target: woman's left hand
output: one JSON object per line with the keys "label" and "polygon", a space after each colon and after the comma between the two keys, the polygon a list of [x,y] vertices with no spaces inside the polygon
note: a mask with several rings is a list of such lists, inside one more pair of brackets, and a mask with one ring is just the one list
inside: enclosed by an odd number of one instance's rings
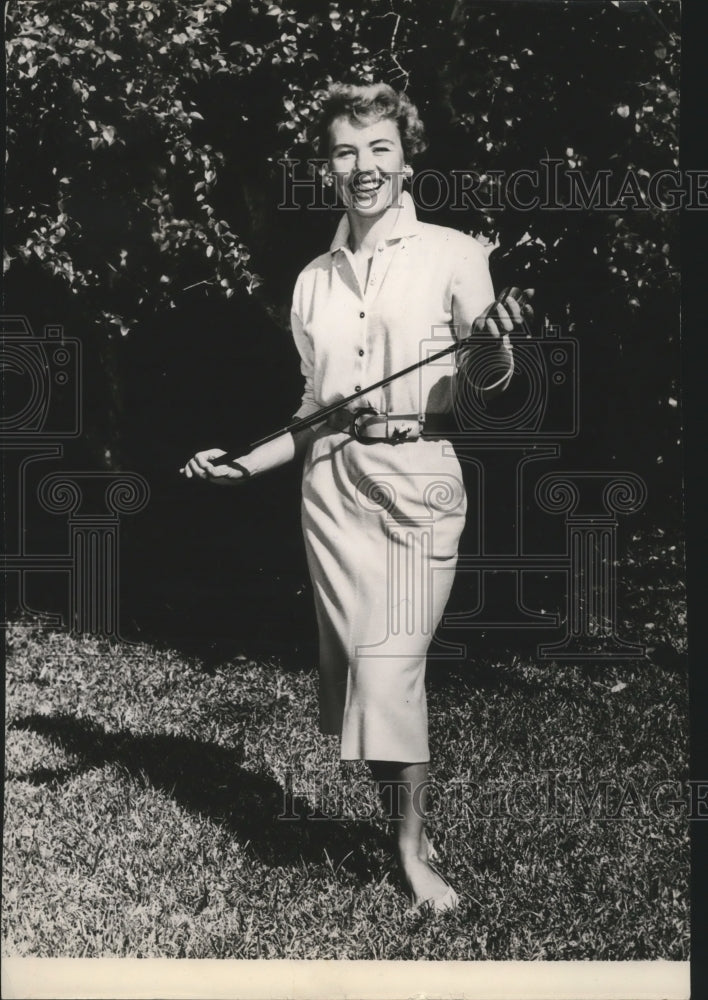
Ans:
{"label": "woman's left hand", "polygon": [[[503,391],[508,384],[514,369],[513,349],[510,334],[523,330],[526,323],[533,318],[533,310],[528,300],[535,294],[533,289],[523,290],[514,287],[505,289],[472,324],[471,341],[468,347],[463,347],[458,357],[458,366],[469,384],[489,397]],[[488,345],[486,349],[480,344],[480,340]]]}
{"label": "woman's left hand", "polygon": [[533,309],[529,301],[534,296],[534,289],[521,290],[515,286],[504,290],[473,323],[472,334],[489,333],[500,342],[506,350],[511,351],[510,333],[521,330],[525,324],[533,320]]}

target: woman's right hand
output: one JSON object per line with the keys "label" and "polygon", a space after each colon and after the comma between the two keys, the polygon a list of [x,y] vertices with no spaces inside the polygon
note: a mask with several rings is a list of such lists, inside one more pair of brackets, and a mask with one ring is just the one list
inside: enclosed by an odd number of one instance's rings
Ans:
{"label": "woman's right hand", "polygon": [[180,471],[186,478],[199,478],[220,485],[234,485],[248,478],[243,471],[230,465],[219,465],[218,460],[219,456],[227,454],[224,450],[219,448],[212,448],[195,454]]}

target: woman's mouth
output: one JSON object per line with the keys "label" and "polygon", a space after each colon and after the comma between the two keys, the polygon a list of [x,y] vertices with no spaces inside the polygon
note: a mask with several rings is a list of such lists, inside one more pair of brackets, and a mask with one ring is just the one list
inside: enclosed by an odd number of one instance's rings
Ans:
{"label": "woman's mouth", "polygon": [[350,184],[350,189],[356,197],[362,196],[371,197],[375,195],[385,182],[384,178],[371,175],[360,175],[353,180]]}

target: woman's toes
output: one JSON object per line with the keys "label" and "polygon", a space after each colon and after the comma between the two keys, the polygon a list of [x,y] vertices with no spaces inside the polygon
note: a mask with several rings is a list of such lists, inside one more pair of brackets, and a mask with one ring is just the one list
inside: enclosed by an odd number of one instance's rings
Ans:
{"label": "woman's toes", "polygon": [[443,896],[433,900],[428,901],[431,908],[437,912],[442,912],[456,909],[459,903],[459,898],[453,887],[448,887],[447,891]]}
{"label": "woman's toes", "polygon": [[416,857],[404,863],[404,874],[415,906],[429,905],[434,911],[442,911],[455,908],[458,902],[458,897],[453,888],[424,861]]}

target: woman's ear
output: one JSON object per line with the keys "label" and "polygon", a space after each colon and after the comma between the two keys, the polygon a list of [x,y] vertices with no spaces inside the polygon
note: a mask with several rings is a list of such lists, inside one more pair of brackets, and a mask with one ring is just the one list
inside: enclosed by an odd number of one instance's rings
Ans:
{"label": "woman's ear", "polygon": [[404,181],[410,181],[413,175],[413,169],[410,165],[406,164],[403,171],[403,177]]}

